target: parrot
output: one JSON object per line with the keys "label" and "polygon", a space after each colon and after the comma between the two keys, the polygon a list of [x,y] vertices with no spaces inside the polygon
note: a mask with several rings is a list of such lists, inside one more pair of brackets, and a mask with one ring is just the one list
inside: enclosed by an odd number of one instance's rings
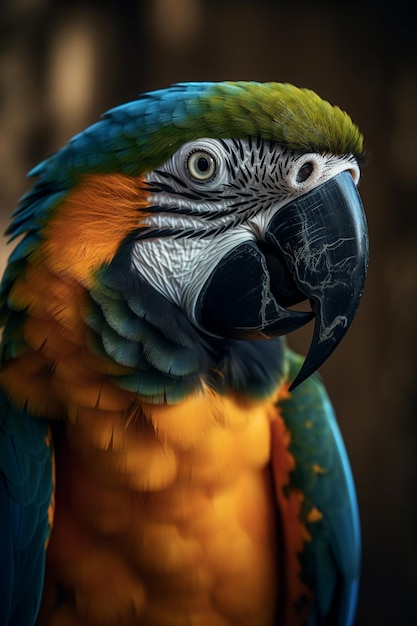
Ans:
{"label": "parrot", "polygon": [[[226,81],[176,83],[115,107],[28,173],[35,181],[19,202],[7,232],[14,244],[1,282],[0,313],[2,332],[0,372],[0,623],[4,626],[352,626],[355,617],[361,566],[361,533],[354,479],[334,410],[318,370],[342,340],[358,309],[366,279],[369,251],[366,219],[358,187],[365,152],[363,135],[348,114],[309,89],[279,82]],[[304,359],[290,348],[286,336],[312,322],[312,341]]]}

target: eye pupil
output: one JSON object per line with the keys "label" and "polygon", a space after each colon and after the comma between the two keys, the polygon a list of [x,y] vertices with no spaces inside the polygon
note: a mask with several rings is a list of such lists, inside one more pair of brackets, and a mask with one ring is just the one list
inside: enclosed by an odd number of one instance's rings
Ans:
{"label": "eye pupil", "polygon": [[201,172],[203,173],[207,172],[210,166],[208,159],[205,157],[200,157],[197,162],[196,165],[197,169]]}
{"label": "eye pupil", "polygon": [[300,168],[297,173],[296,177],[296,181],[299,183],[305,182],[310,176],[313,171],[314,168],[313,163],[309,162],[305,162]]}

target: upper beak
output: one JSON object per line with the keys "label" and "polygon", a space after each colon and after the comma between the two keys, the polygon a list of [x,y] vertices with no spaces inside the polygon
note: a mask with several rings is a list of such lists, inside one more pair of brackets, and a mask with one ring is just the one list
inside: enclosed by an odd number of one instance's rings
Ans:
{"label": "upper beak", "polygon": [[[315,317],[315,327],[311,345],[306,359],[291,388],[301,383],[323,363],[338,345],[352,322],[362,295],[368,267],[368,239],[366,222],[361,201],[350,172],[345,171],[282,207],[269,223],[263,243],[258,246],[253,241],[241,244],[224,257],[206,283],[199,297],[196,312],[197,318],[204,328],[223,336],[245,339],[270,337],[286,334],[300,327]],[[310,300],[312,312],[295,311],[286,307],[306,299]]]}
{"label": "upper beak", "polygon": [[310,301],[315,317],[315,327],[311,345],[303,366],[292,384],[292,388],[301,383],[325,361],[341,341],[355,316],[363,292],[368,266],[368,238],[366,220],[360,198],[350,173],[343,172],[322,185],[288,204],[274,217],[269,226],[266,239],[278,248],[284,259],[297,287]]}

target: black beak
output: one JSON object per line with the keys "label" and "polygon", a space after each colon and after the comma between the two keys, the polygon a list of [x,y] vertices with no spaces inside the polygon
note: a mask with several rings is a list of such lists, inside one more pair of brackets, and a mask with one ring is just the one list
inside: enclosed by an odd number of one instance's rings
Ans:
{"label": "black beak", "polygon": [[[205,285],[198,299],[196,317],[201,326],[216,335],[244,339],[272,337],[292,332],[315,317],[315,327],[312,342],[306,359],[291,388],[299,384],[314,372],[328,357],[338,345],[352,322],[362,295],[368,266],[368,241],[366,221],[356,186],[349,172],[344,172],[286,205],[278,211],[269,224],[262,243],[246,242],[225,255]],[[312,312],[295,311],[286,307],[307,299],[311,302]]]}

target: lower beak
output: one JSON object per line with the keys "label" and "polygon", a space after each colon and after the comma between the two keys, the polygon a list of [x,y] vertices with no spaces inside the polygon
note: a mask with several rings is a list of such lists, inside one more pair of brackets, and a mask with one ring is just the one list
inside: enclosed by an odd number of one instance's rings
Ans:
{"label": "lower beak", "polygon": [[[289,203],[278,211],[269,224],[262,243],[250,242],[243,243],[224,256],[202,289],[197,303],[196,318],[203,328],[217,335],[245,339],[272,337],[289,333],[302,326],[315,317],[315,326],[311,345],[303,366],[292,384],[292,389],[313,373],[329,356],[341,341],[355,316],[363,291],[368,266],[368,239],[366,222],[360,198],[350,173],[345,171]],[[307,312],[295,311],[287,307],[303,300],[310,300],[312,311]]]}

